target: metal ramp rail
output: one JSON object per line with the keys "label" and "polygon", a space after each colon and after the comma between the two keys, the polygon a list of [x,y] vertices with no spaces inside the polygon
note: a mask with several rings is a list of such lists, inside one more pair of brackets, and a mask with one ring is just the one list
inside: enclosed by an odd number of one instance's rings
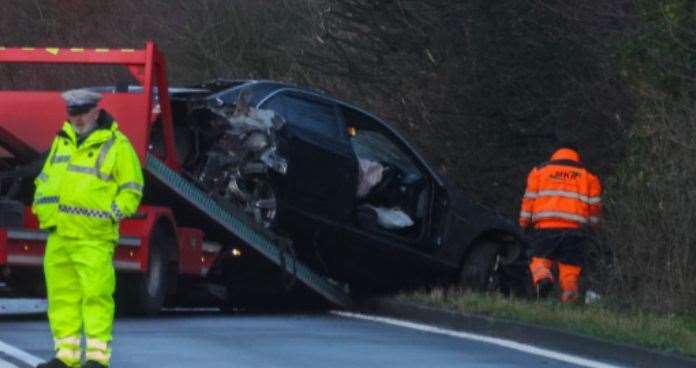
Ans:
{"label": "metal ramp rail", "polygon": [[342,307],[346,307],[352,304],[351,298],[343,290],[309,268],[303,264],[291,254],[281,251],[275,243],[265,235],[249,226],[243,220],[232,215],[197,187],[169,168],[162,162],[148,153],[145,168],[150,174],[185,200],[209,216],[212,220],[232,233],[238,238],[280,267],[297,278],[301,282],[334,304]]}

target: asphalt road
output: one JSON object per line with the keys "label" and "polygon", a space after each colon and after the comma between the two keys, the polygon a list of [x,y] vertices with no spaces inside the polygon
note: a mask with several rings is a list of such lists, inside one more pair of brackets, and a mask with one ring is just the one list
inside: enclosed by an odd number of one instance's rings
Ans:
{"label": "asphalt road", "polygon": [[[156,318],[121,318],[116,321],[114,338],[112,367],[197,367],[300,367],[304,368],[349,367],[429,367],[568,367],[589,366],[571,364],[541,355],[456,336],[331,313],[315,314],[254,315],[250,314],[227,315],[217,312],[170,311]],[[52,344],[47,322],[42,315],[25,316],[0,313],[0,368],[31,367],[27,363],[50,358]]]}

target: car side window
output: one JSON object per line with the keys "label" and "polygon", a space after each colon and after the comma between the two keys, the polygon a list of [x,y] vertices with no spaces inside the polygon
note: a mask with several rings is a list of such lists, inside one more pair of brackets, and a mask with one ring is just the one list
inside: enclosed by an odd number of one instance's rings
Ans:
{"label": "car side window", "polygon": [[351,144],[356,154],[359,159],[365,159],[390,165],[398,168],[406,174],[409,178],[418,179],[423,177],[423,172],[412,156],[404,146],[398,143],[398,139],[392,135],[385,132],[381,127],[381,123],[366,115],[353,109],[345,107],[340,107],[341,111],[351,136]]}
{"label": "car side window", "polygon": [[340,137],[339,120],[333,105],[316,100],[294,95],[284,95],[284,108],[285,110],[283,115],[290,126],[312,132],[327,137],[336,138]]}
{"label": "car side window", "polygon": [[374,161],[393,166],[398,168],[406,174],[408,179],[415,180],[422,178],[422,172],[405,151],[390,140],[390,138],[380,132],[361,129],[351,138],[351,143],[356,153],[357,157]]}

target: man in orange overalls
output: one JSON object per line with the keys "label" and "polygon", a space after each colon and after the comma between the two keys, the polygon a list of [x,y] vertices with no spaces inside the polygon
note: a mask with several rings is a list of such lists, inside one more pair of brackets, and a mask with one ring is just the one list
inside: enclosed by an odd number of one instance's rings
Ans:
{"label": "man in orange overalls", "polygon": [[533,253],[530,268],[534,285],[540,295],[546,294],[555,281],[551,271],[553,264],[557,262],[562,302],[577,301],[579,293],[578,282],[584,262],[584,251],[583,246],[587,239],[587,228],[597,228],[601,214],[601,185],[598,178],[585,168],[576,149],[568,145],[555,151],[550,160],[532,169],[528,177],[526,190],[522,202],[519,223],[522,228],[531,230],[532,249]]}

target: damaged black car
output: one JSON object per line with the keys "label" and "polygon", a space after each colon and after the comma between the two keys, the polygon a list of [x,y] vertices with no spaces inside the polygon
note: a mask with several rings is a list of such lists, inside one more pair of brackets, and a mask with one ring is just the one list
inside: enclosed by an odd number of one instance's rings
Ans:
{"label": "damaged black car", "polygon": [[219,202],[244,211],[255,224],[293,239],[294,250],[300,258],[332,279],[350,286],[352,291],[368,293],[412,286],[458,282],[475,290],[498,290],[522,293],[528,284],[526,245],[516,226],[493,211],[470,200],[438,174],[399,133],[379,118],[353,105],[316,90],[272,81],[218,81],[170,91],[178,153],[183,163],[185,174]]}

